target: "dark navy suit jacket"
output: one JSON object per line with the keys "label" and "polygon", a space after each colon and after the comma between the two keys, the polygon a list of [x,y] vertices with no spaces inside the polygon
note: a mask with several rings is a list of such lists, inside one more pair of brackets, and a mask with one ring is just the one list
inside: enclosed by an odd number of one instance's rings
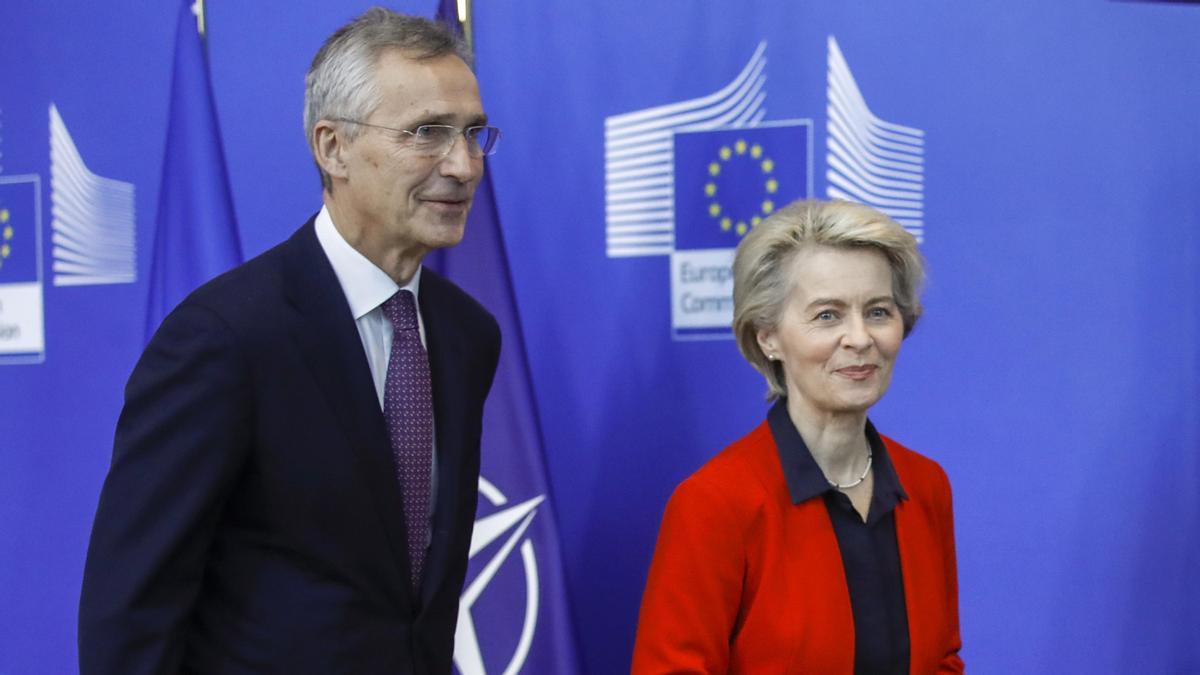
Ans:
{"label": "dark navy suit jacket", "polygon": [[402,501],[384,420],[354,318],[310,221],[283,244],[198,289],[166,318],[131,374],[89,547],[80,606],[79,655],[82,673],[450,673],[458,606],[476,507],[482,410],[498,362],[500,337],[495,319],[461,289],[429,270],[423,270],[419,294],[432,372],[437,446],[437,499],[431,549],[419,594],[411,589]]}

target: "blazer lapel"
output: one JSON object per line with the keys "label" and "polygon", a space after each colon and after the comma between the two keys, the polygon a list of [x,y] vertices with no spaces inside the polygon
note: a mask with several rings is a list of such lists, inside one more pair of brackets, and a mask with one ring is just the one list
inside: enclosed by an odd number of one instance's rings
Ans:
{"label": "blazer lapel", "polygon": [[[934,516],[925,500],[905,499],[896,504],[895,515],[897,542],[901,565],[910,638],[910,662],[912,672],[926,672],[939,661],[940,656],[929,650],[939,643],[933,630],[945,619],[937,613],[942,606],[940,600],[944,595],[944,577],[933,563],[942,544],[932,526]],[[897,454],[889,447],[895,468],[902,484],[912,496],[920,487],[919,476],[911,475],[906,464],[896,461]]]}
{"label": "blazer lapel", "polygon": [[[368,485],[400,574],[396,578],[405,590],[411,588],[402,499],[396,477],[388,433],[358,332],[340,284],[321,247],[311,220],[289,239],[285,267],[285,286],[290,301],[298,312],[297,323],[292,332],[304,359],[347,439],[352,455],[358,460],[364,482]],[[410,590],[402,596],[410,598]]]}
{"label": "blazer lapel", "polygon": [[425,327],[433,386],[437,464],[437,493],[430,551],[421,588],[422,605],[426,606],[437,589],[442,585],[448,566],[448,557],[461,520],[462,490],[475,489],[475,485],[466,485],[462,477],[465,448],[463,420],[467,419],[467,397],[464,388],[469,379],[469,355],[463,337],[455,327],[453,313],[440,293],[443,280],[424,269],[420,287],[420,305]]}

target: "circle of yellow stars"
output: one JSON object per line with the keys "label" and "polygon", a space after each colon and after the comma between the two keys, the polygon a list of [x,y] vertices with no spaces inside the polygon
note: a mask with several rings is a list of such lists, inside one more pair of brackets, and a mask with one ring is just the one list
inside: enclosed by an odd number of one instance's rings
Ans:
{"label": "circle of yellow stars", "polygon": [[[773,159],[765,155],[762,147],[759,143],[750,144],[743,139],[738,139],[731,145],[723,145],[718,151],[718,159],[711,162],[707,167],[709,179],[704,186],[705,196],[711,200],[708,207],[708,214],[717,221],[722,231],[735,232],[739,237],[743,236],[753,227],[758,225],[764,217],[769,216],[775,209],[774,197],[779,187],[778,181],[773,174],[775,166]],[[764,197],[759,206],[758,212],[747,219],[734,217],[726,213],[717,197],[718,193],[718,185],[716,179],[722,174],[724,164],[746,156],[756,164],[764,175]]]}
{"label": "circle of yellow stars", "polygon": [[0,267],[2,267],[5,260],[10,256],[12,251],[10,243],[14,236],[14,230],[12,226],[8,224],[10,217],[10,213],[8,209],[0,209],[0,226],[3,226],[0,232]]}

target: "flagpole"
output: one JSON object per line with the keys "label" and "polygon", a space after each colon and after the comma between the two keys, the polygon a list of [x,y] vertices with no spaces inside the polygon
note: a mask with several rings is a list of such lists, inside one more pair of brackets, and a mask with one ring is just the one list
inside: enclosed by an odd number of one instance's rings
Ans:
{"label": "flagpole", "polygon": [[191,9],[197,20],[197,29],[202,39],[206,38],[205,5],[204,0],[194,0]]}
{"label": "flagpole", "polygon": [[474,47],[473,40],[473,23],[472,0],[457,0],[457,17],[465,41],[469,49],[473,51]]}

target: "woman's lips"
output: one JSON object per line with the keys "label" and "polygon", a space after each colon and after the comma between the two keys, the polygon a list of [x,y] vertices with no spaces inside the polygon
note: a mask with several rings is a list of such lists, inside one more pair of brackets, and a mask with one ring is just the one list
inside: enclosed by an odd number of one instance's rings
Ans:
{"label": "woman's lips", "polygon": [[861,366],[851,366],[838,369],[835,372],[849,379],[859,381],[864,380],[872,376],[877,369],[877,366],[871,365],[863,365]]}

